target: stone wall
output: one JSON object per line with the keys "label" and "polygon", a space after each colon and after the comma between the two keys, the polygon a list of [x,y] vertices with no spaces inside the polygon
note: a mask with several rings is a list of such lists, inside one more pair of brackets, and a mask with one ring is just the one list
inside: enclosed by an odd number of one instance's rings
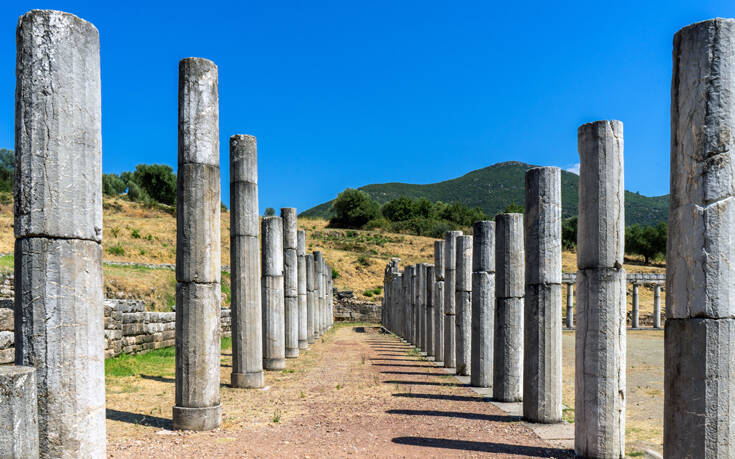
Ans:
{"label": "stone wall", "polygon": [[[105,303],[105,316],[104,320],[105,334],[105,358],[115,357],[123,353],[136,353],[175,345],[175,312],[145,312],[145,303],[138,300],[129,300],[107,299]],[[0,299],[0,365],[14,362],[14,338],[13,299]],[[221,308],[221,320],[222,336],[230,336],[230,308]]]}
{"label": "stone wall", "polygon": [[355,300],[351,298],[343,298],[335,301],[334,321],[338,321],[361,322],[380,323],[381,319],[381,306],[374,303]]}

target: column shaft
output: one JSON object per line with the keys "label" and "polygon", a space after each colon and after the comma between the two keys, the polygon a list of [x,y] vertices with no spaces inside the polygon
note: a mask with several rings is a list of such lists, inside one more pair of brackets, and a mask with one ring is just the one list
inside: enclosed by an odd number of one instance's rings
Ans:
{"label": "column shaft", "polygon": [[434,250],[435,282],[433,286],[433,307],[435,316],[434,323],[434,357],[436,362],[443,362],[444,356],[444,260],[444,241],[440,240],[434,242]]}
{"label": "column shaft", "polygon": [[298,282],[298,346],[300,350],[304,350],[308,349],[307,312],[307,300],[306,271],[306,255],[305,251],[306,245],[305,234],[305,230],[299,230],[297,237],[297,254],[298,260],[297,264]]}
{"label": "column shaft", "polygon": [[472,281],[471,342],[471,385],[477,387],[492,387],[494,354],[495,286],[495,223],[491,221],[478,221],[473,226]]}
{"label": "column shaft", "polygon": [[457,237],[456,265],[455,278],[456,336],[455,340],[456,371],[457,375],[469,375],[471,370],[471,337],[472,315],[472,236],[467,235]]}
{"label": "column shaft", "polygon": [[299,314],[298,295],[298,258],[297,251],[298,247],[297,234],[297,213],[295,208],[281,208],[281,216],[283,224],[284,276],[285,349],[286,358],[296,358],[299,354],[299,327],[298,318]]}
{"label": "column shaft", "polygon": [[263,365],[265,370],[281,370],[285,368],[285,315],[283,270],[284,266],[283,253],[283,233],[282,218],[273,216],[263,218],[261,223],[262,267],[262,288],[263,350]]}
{"label": "column shaft", "polygon": [[444,325],[444,358],[443,360],[445,368],[456,368],[456,272],[457,238],[462,235],[462,231],[450,231],[445,234],[444,255],[444,273],[445,277],[444,286],[444,310],[445,314]]}

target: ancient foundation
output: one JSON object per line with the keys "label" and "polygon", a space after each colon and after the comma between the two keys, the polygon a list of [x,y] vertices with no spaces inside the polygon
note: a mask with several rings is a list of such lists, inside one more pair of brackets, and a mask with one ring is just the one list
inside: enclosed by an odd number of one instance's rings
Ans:
{"label": "ancient foundation", "polygon": [[433,308],[435,316],[434,325],[434,354],[435,362],[443,362],[444,356],[444,260],[444,241],[434,241],[434,265],[435,281],[433,285]]}
{"label": "ancient foundation", "polygon": [[445,368],[456,368],[456,294],[455,290],[456,284],[456,270],[457,238],[462,235],[462,231],[450,231],[445,234],[444,255],[444,311],[445,315],[444,324],[444,356],[443,360]]}
{"label": "ancient foundation", "polygon": [[[101,458],[106,456],[102,255],[101,241],[102,235],[100,67],[99,33],[93,25],[71,14],[48,10],[32,10],[21,17],[17,26],[15,164],[15,365],[36,367],[38,443],[29,438],[16,445],[26,451],[38,450],[42,457],[84,457]],[[26,379],[21,397],[31,397]]]}
{"label": "ancient foundation", "polygon": [[618,121],[598,121],[582,125],[578,131],[578,147],[580,162],[578,240],[577,252],[578,274],[577,330],[575,341],[575,455],[582,457],[623,457],[625,453],[625,418],[626,280],[623,266],[625,233],[623,159],[623,124]]}
{"label": "ancient foundation", "polygon": [[526,201],[524,219],[525,251],[524,357],[523,392],[523,417],[531,422],[552,423],[561,421],[561,388],[561,273],[561,186],[560,169],[553,167],[542,167],[529,169],[526,174]]}
{"label": "ancient foundation", "polygon": [[281,370],[285,368],[285,326],[283,264],[283,235],[282,218],[273,216],[263,218],[261,223],[262,265],[262,302],[263,338],[263,365],[265,370]]}
{"label": "ancient foundation", "polygon": [[473,224],[472,286],[471,355],[471,385],[477,387],[492,387],[493,379],[494,347],[495,277],[495,223],[491,221],[480,221]]}
{"label": "ancient foundation", "polygon": [[297,234],[297,254],[298,302],[298,346],[300,350],[308,350],[307,310],[307,293],[306,270],[306,255],[305,251],[306,247],[305,230],[299,230]]}
{"label": "ancient foundation", "polygon": [[522,400],[523,376],[523,339],[524,335],[523,322],[525,282],[523,214],[512,213],[496,216],[496,292],[494,349],[493,398],[503,402],[516,402]]}
{"label": "ancient foundation", "polygon": [[297,219],[297,213],[295,208],[281,208],[281,216],[283,225],[284,275],[285,342],[285,352],[286,358],[296,358],[299,354],[299,344],[298,339],[299,329],[298,317],[299,313],[298,298],[298,292]]}
{"label": "ancient foundation", "polygon": [[231,293],[232,365],[231,383],[233,387],[246,388],[258,388],[264,385],[263,372],[261,282],[259,239],[257,165],[257,143],[255,137],[247,135],[235,135],[230,138],[230,196],[231,202],[230,223]]}
{"label": "ancient foundation", "polygon": [[667,249],[665,347],[664,457],[735,457],[735,293],[733,281],[735,277],[735,246],[732,235],[735,231],[735,179],[732,134],[735,130],[735,20],[718,18],[694,24],[679,30],[674,39],[671,115],[671,189]]}
{"label": "ancient foundation", "polygon": [[457,237],[455,284],[456,330],[456,374],[461,375],[469,375],[471,370],[471,338],[472,316],[472,261],[473,241],[472,236],[465,235]]}

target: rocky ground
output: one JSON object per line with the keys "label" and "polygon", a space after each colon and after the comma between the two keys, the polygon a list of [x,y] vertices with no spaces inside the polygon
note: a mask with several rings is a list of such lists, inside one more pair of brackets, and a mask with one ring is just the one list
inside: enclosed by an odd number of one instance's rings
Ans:
{"label": "rocky ground", "polygon": [[371,325],[338,325],[300,358],[289,362],[286,371],[266,374],[266,390],[237,390],[228,388],[231,356],[228,350],[223,351],[222,366],[223,427],[214,432],[171,432],[170,414],[174,399],[173,360],[146,370],[146,374],[122,377],[108,376],[107,393],[108,421],[108,454],[112,457],[355,457],[436,457],[440,456],[549,457],[572,457],[572,451],[558,449],[545,443],[515,417],[509,416],[436,367],[420,358],[405,345]]}

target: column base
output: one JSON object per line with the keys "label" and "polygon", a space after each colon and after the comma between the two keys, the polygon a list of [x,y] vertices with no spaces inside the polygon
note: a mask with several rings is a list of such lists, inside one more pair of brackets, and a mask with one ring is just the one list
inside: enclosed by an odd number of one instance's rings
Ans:
{"label": "column base", "polygon": [[285,369],[286,365],[285,358],[278,358],[276,359],[263,359],[264,370],[280,370]]}
{"label": "column base", "polygon": [[264,386],[264,374],[262,370],[257,372],[247,373],[231,373],[231,383],[232,387],[237,388],[260,388]]}
{"label": "column base", "polygon": [[221,425],[221,419],[222,409],[220,404],[212,407],[202,407],[196,408],[173,406],[173,429],[178,430],[206,431],[215,429]]}
{"label": "column base", "polygon": [[298,358],[299,354],[299,349],[297,348],[287,348],[285,351],[285,357],[290,359],[293,358]]}
{"label": "column base", "polygon": [[307,340],[299,340],[299,350],[306,350],[309,348]]}

